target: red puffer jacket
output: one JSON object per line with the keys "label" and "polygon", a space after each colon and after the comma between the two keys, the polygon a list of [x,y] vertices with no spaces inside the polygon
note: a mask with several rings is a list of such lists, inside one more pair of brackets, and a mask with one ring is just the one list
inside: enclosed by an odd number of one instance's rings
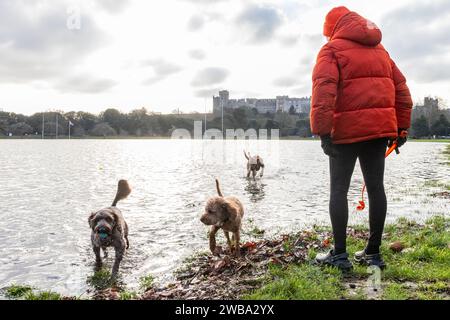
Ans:
{"label": "red puffer jacket", "polygon": [[323,46],[317,58],[317,62],[313,72],[313,87],[311,116],[311,128],[313,133],[322,136],[330,133],[334,143],[343,144],[370,140],[383,137],[396,137],[398,133],[398,128],[409,128],[412,104],[411,96],[404,77],[381,44],[381,32],[373,23],[354,12],[349,12],[339,19],[331,35],[329,42]]}

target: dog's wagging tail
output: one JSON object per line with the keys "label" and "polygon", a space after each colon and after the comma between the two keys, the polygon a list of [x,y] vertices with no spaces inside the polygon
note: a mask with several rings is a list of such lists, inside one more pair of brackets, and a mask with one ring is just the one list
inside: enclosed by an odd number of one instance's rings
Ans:
{"label": "dog's wagging tail", "polygon": [[120,180],[118,184],[118,187],[117,191],[116,196],[112,204],[112,207],[116,207],[118,202],[126,198],[130,195],[131,191],[131,189],[129,185],[127,180]]}
{"label": "dog's wagging tail", "polygon": [[246,154],[248,153],[244,150],[244,155],[247,160],[249,160],[249,158],[250,154]]}
{"label": "dog's wagging tail", "polygon": [[220,188],[219,180],[217,179],[215,179],[216,184],[216,188],[219,196],[222,197],[223,197],[223,195]]}

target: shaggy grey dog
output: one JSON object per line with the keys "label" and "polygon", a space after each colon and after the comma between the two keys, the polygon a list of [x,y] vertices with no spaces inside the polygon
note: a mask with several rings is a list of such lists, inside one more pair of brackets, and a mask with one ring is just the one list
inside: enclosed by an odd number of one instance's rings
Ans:
{"label": "shaggy grey dog", "polygon": [[107,256],[106,247],[114,247],[115,251],[115,261],[112,270],[112,275],[115,276],[118,272],[120,263],[127,248],[129,248],[128,233],[128,227],[120,210],[116,208],[117,203],[125,198],[132,192],[126,180],[120,180],[118,186],[117,194],[112,204],[112,206],[93,213],[89,217],[88,222],[92,230],[91,234],[91,238],[94,254],[95,252],[97,268],[101,267],[102,263],[100,252],[102,248],[106,258]]}
{"label": "shaggy grey dog", "polygon": [[[228,197],[223,197],[219,184],[219,182],[216,178],[216,187],[219,196],[211,197],[207,202],[204,214],[200,218],[201,222],[212,227],[209,233],[209,243],[210,249],[213,254],[217,254],[216,247],[216,234],[219,229],[223,229],[231,253],[233,251],[238,258],[240,255],[240,232],[242,220],[244,213],[244,209],[242,203],[235,197],[230,196]],[[229,232],[232,232],[232,240],[230,239]]]}
{"label": "shaggy grey dog", "polygon": [[259,155],[251,156],[249,151],[248,154],[244,149],[244,153],[246,160],[247,158],[247,178],[249,178],[251,173],[254,180],[255,179],[258,171],[261,169],[260,177],[263,177],[264,171],[265,166],[263,160]]}

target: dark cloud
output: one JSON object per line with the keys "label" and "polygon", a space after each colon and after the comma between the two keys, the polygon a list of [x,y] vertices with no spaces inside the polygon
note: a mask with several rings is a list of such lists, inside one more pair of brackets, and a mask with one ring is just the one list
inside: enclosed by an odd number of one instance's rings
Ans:
{"label": "dark cloud", "polygon": [[[301,20],[304,16],[310,14],[311,9],[318,6],[320,4],[315,4],[310,0],[301,2],[299,1],[280,1],[278,5],[279,7],[283,12],[286,18],[287,18],[292,21],[297,21]],[[324,0],[320,0],[321,3]]]}
{"label": "dark cloud", "polygon": [[82,74],[67,78],[62,80],[56,85],[56,89],[64,93],[88,93],[90,94],[101,93],[108,90],[119,84],[115,81],[110,79],[100,78],[95,78],[87,74]]}
{"label": "dark cloud", "polygon": [[203,4],[201,5],[208,4],[213,4],[221,2],[226,2],[229,0],[185,0],[183,1],[190,2],[196,4]]}
{"label": "dark cloud", "polygon": [[[91,16],[87,13],[82,15],[81,28],[71,30],[67,28],[68,8],[63,2],[50,5],[41,1],[27,2],[23,1],[3,0],[0,4],[0,55],[0,82],[6,82],[25,83],[36,80],[48,80],[57,82],[58,78],[67,76],[76,67],[91,53],[106,43],[106,36],[97,26]],[[32,9],[34,14],[29,14]]]}
{"label": "dark cloud", "polygon": [[421,2],[403,7],[389,13],[381,19],[381,26],[383,30],[383,41],[388,50],[396,56],[400,58],[413,58],[419,56],[434,54],[450,47],[450,36],[447,34],[450,27],[450,21],[448,18],[450,14],[450,1],[436,1],[431,3],[426,3]]}
{"label": "dark cloud", "polygon": [[142,84],[146,86],[148,85],[152,85],[157,83],[165,79],[167,77],[161,76],[153,76],[143,81]]}
{"label": "dark cloud", "polygon": [[199,49],[196,49],[189,51],[189,57],[196,60],[201,60],[205,59],[206,55],[206,54],[203,50]]}
{"label": "dark cloud", "polygon": [[115,14],[122,12],[129,5],[131,1],[129,0],[97,0],[96,2],[97,6],[98,6],[104,9],[110,13]]}
{"label": "dark cloud", "polygon": [[156,59],[148,60],[147,60],[142,63],[142,66],[148,66],[152,67],[156,75],[161,76],[165,76],[176,73],[182,70],[182,68],[178,65],[161,58]]}
{"label": "dark cloud", "polygon": [[314,34],[302,34],[301,38],[302,40],[302,44],[307,46],[318,51],[325,43],[325,38],[321,33],[318,33]]}
{"label": "dark cloud", "polygon": [[238,27],[243,26],[249,31],[249,41],[253,43],[261,43],[269,41],[272,37],[277,29],[281,26],[283,21],[282,16],[276,8],[260,5],[250,5],[244,9],[244,11],[237,17],[236,22]]}
{"label": "dark cloud", "polygon": [[160,58],[159,59],[147,60],[142,63],[141,66],[146,67],[152,67],[154,75],[148,79],[143,82],[144,85],[150,85],[156,83],[165,79],[169,76],[176,73],[180,72],[182,69],[182,67],[176,64],[170,62]]}
{"label": "dark cloud", "polygon": [[195,91],[194,95],[197,97],[204,98],[210,98],[214,95],[215,95],[219,92],[220,88],[211,88],[209,89],[203,89]]}
{"label": "dark cloud", "polygon": [[383,44],[390,53],[398,65],[402,66],[409,75],[419,82],[430,82],[442,80],[450,80],[450,72],[447,72],[449,63],[445,63],[445,57],[440,56],[450,51],[450,37],[448,33],[450,29],[450,1],[439,1],[427,2],[421,1],[406,5],[388,13],[381,20],[380,26],[383,32]]}
{"label": "dark cloud", "polygon": [[192,86],[197,87],[217,84],[222,83],[227,78],[229,74],[228,70],[221,68],[211,67],[202,70],[198,72],[194,78],[191,83]]}
{"label": "dark cloud", "polygon": [[187,29],[190,31],[197,31],[203,28],[203,27],[205,23],[205,18],[201,15],[196,14],[190,18],[187,25]]}
{"label": "dark cloud", "polygon": [[291,87],[297,84],[298,82],[298,78],[293,76],[287,76],[283,77],[280,77],[276,79],[273,81],[273,85],[277,86],[278,87]]}
{"label": "dark cloud", "polygon": [[300,39],[298,35],[293,35],[289,36],[285,36],[279,37],[279,41],[282,46],[287,47],[293,47],[297,45]]}

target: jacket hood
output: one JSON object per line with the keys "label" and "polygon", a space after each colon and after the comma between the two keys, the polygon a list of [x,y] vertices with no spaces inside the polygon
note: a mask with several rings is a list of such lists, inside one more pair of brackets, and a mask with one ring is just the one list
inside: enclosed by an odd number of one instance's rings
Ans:
{"label": "jacket hood", "polygon": [[345,39],[349,40],[368,46],[376,46],[381,42],[382,38],[382,34],[380,30],[374,23],[367,19],[361,16],[355,12],[349,12],[343,16],[338,20],[331,36],[331,40],[338,39]]}

